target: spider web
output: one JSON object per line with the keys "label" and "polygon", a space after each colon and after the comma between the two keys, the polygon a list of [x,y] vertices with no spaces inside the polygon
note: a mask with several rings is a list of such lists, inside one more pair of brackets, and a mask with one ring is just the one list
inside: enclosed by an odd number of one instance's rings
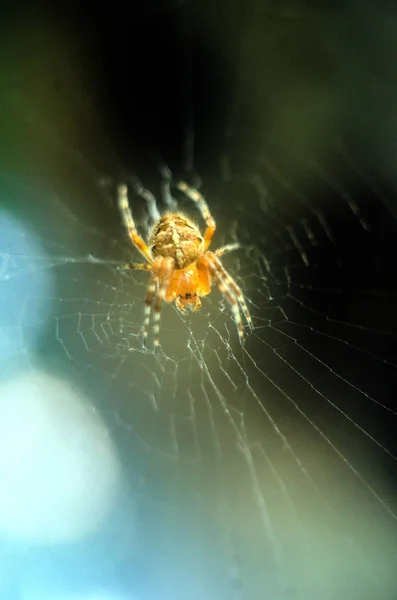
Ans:
{"label": "spider web", "polygon": [[[180,315],[172,304],[162,307],[159,353],[143,350],[140,337],[148,273],[115,271],[118,264],[137,259],[121,223],[114,194],[100,183],[100,175],[77,150],[73,150],[73,187],[46,186],[33,175],[1,177],[2,205],[0,220],[1,337],[0,362],[3,381],[15,381],[25,373],[48,373],[79,389],[116,444],[124,479],[134,492],[122,507],[125,529],[134,524],[134,538],[105,559],[120,580],[126,572],[133,572],[133,590],[139,598],[325,598],[391,598],[395,589],[396,509],[395,480],[395,384],[396,380],[395,291],[392,267],[397,226],[386,204],[387,195],[353,159],[354,154],[339,142],[326,166],[313,158],[302,160],[296,170],[268,153],[251,159],[226,150],[217,164],[200,169],[202,189],[218,227],[212,247],[237,242],[242,246],[222,261],[244,292],[256,327],[241,348],[229,306],[215,288],[196,314]],[[147,226],[147,208],[141,197],[131,194],[131,207],[142,232]],[[161,200],[161,174],[138,174],[139,180]],[[179,207],[201,223],[189,201],[178,196]]]}
{"label": "spider web", "polygon": [[[395,337],[389,326],[394,291],[378,287],[381,252],[379,231],[371,229],[371,205],[361,208],[347,190],[334,187],[331,174],[326,179],[310,164],[315,182],[332,194],[332,205],[309,207],[268,158],[262,172],[246,173],[230,168],[228,179],[203,177],[206,196],[218,223],[217,244],[239,241],[241,248],[223,261],[246,293],[256,328],[241,348],[228,305],[216,290],[206,299],[200,313],[183,317],[169,304],[162,309],[161,350],[157,355],[143,351],[140,338],[147,273],[117,273],[115,266],[133,255],[120,222],[118,235],[111,236],[75,215],[62,198],[8,182],[9,206],[23,197],[36,207],[28,220],[3,211],[1,220],[2,336],[1,360],[3,376],[27,369],[55,370],[83,388],[127,453],[131,480],[144,482],[138,497],[142,512],[139,541],[141,560],[151,572],[141,597],[155,597],[159,589],[176,597],[219,598],[235,593],[235,598],[293,597],[294,589],[301,597],[391,597],[396,520],[394,491],[389,478],[395,467],[393,432],[396,423],[392,396],[395,377]],[[387,211],[378,206],[385,233],[392,235],[394,226]],[[356,245],[348,254],[346,237]]]}

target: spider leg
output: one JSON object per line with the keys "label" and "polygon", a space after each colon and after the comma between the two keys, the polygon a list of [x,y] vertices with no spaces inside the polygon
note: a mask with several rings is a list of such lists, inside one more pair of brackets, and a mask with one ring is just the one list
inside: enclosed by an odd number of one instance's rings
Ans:
{"label": "spider leg", "polygon": [[149,216],[153,223],[160,219],[160,214],[157,205],[155,196],[148,190],[144,188],[140,181],[135,177],[130,178],[130,182],[136,194],[145,200],[147,204]]}
{"label": "spider leg", "polygon": [[216,267],[218,271],[221,275],[228,287],[234,292],[235,296],[239,303],[251,331],[253,328],[252,320],[250,315],[249,310],[245,301],[244,295],[241,289],[235,281],[223,266],[221,262],[217,256],[214,256],[214,262]]}
{"label": "spider leg", "polygon": [[216,266],[210,263],[209,266],[212,274],[216,280],[218,286],[221,293],[225,296],[231,307],[233,314],[233,316],[237,326],[239,338],[240,343],[242,344],[244,336],[244,333],[241,316],[239,305],[237,299],[232,291],[226,284],[218,272]]}
{"label": "spider leg", "polygon": [[240,244],[236,243],[232,243],[234,244],[229,244],[219,248],[216,250],[215,250],[214,254],[219,257],[220,256],[231,251],[233,251],[240,248]]}
{"label": "spider leg", "polygon": [[153,312],[153,320],[154,340],[155,352],[159,346],[159,340],[160,322],[161,310],[168,286],[174,267],[174,259],[170,257],[164,258],[159,257],[156,261],[155,268],[157,283],[157,292],[154,303]]}
{"label": "spider leg", "polygon": [[147,344],[147,338],[150,320],[150,316],[152,303],[155,295],[157,283],[156,275],[154,273],[151,279],[147,290],[147,294],[145,300],[145,305],[144,320],[142,330],[142,343],[145,348]]}
{"label": "spider leg", "polygon": [[164,202],[167,208],[170,212],[175,211],[177,208],[178,203],[172,195],[171,192],[172,174],[168,166],[164,163],[160,163],[159,167],[162,179],[161,186],[161,191]]}
{"label": "spider leg", "polygon": [[231,307],[238,331],[240,343],[243,343],[244,333],[240,310],[240,306],[250,328],[252,330],[252,321],[241,290],[228,273],[214,253],[208,253],[205,259],[208,265],[209,270],[212,276],[215,280],[222,294],[225,296]]}
{"label": "spider leg", "polygon": [[204,250],[207,250],[211,242],[211,240],[215,232],[216,228],[215,220],[213,218],[211,214],[207,204],[202,194],[192,187],[188,186],[186,182],[180,181],[177,185],[178,189],[186,194],[189,199],[196,203],[201,214],[206,223],[207,227],[204,236]]}
{"label": "spider leg", "polygon": [[152,267],[150,264],[144,263],[145,264],[137,263],[123,263],[123,264],[116,267],[116,271],[123,270],[141,270],[152,271]]}
{"label": "spider leg", "polygon": [[139,234],[136,228],[129,205],[127,185],[121,183],[118,187],[118,204],[124,224],[127,230],[132,242],[146,259],[147,259],[149,263],[153,263],[153,261],[149,248]]}

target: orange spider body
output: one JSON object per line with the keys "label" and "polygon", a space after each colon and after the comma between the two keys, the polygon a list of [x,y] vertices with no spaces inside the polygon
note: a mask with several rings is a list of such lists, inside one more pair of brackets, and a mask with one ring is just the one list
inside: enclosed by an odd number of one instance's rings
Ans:
{"label": "orange spider body", "polygon": [[168,302],[175,300],[177,308],[182,312],[185,312],[185,306],[189,306],[194,311],[198,310],[201,305],[200,297],[206,296],[210,293],[211,287],[210,279],[204,267],[198,261],[182,270],[175,270],[167,289],[165,299]]}
{"label": "orange spider body", "polygon": [[[203,236],[197,225],[186,216],[179,212],[167,212],[162,216],[158,216],[147,245],[138,233],[128,204],[127,187],[124,183],[118,187],[119,205],[123,220],[132,242],[148,262],[142,264],[128,263],[120,268],[148,270],[153,274],[148,287],[143,334],[144,343],[146,341],[152,307],[154,317],[155,347],[159,346],[159,324],[162,301],[170,302],[174,301],[179,311],[186,312],[186,305],[196,312],[201,306],[200,297],[207,296],[210,292],[213,279],[231,306],[238,329],[240,343],[243,338],[243,329],[239,305],[249,325],[252,328],[251,318],[242,291],[223,266],[219,258],[223,254],[236,248],[236,245],[228,245],[211,252],[208,248],[216,228],[215,222],[203,197],[198,191],[189,187],[185,182],[180,182],[177,187],[187,195],[198,207],[207,225]],[[141,193],[148,197],[149,193],[144,189]]]}
{"label": "orange spider body", "polygon": [[[211,283],[205,267],[200,260],[204,253],[204,240],[197,226],[188,218],[180,213],[165,213],[154,228],[150,237],[148,245],[156,264],[156,258],[163,259],[170,256],[174,262],[174,267],[164,298],[167,303],[175,300],[177,308],[185,313],[185,306],[189,306],[195,311],[199,309],[201,305],[200,297],[210,294]],[[160,259],[159,264],[160,270],[162,261]]]}

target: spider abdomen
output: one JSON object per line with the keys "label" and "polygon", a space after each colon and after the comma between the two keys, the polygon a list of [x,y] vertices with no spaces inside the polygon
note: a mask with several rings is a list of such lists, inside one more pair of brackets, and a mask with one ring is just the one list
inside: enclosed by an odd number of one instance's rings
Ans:
{"label": "spider abdomen", "polygon": [[203,238],[197,226],[188,218],[180,213],[165,213],[159,220],[154,227],[149,240],[149,247],[154,258],[158,256],[167,257],[173,257],[176,269],[183,269],[198,259],[203,253]]}

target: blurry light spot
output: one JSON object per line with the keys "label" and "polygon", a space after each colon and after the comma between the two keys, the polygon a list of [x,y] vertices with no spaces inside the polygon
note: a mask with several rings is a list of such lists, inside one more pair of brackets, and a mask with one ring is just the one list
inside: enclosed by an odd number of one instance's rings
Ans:
{"label": "blurry light spot", "polygon": [[96,529],[104,519],[111,508],[118,490],[120,470],[113,446],[105,427],[93,409],[65,382],[43,373],[33,373],[15,379],[0,386],[0,531],[17,539],[23,538],[34,542],[69,541],[81,538]]}

